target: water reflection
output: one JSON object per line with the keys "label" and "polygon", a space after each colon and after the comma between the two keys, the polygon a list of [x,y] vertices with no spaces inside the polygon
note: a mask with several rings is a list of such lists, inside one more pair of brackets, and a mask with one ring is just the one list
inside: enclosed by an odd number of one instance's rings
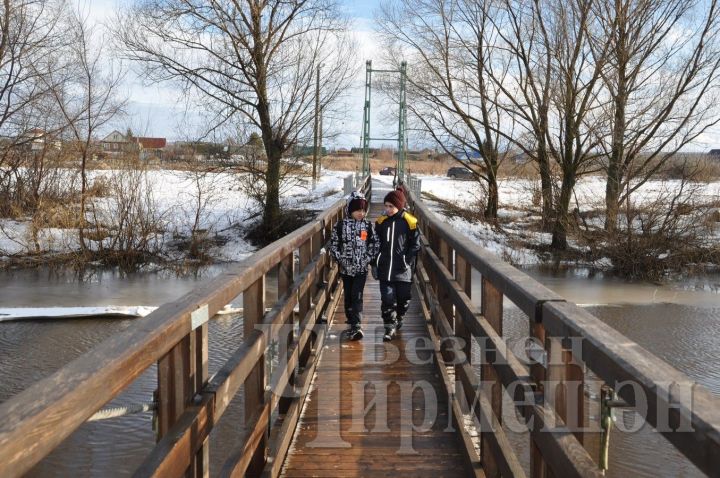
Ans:
{"label": "water reflection", "polygon": [[[117,271],[98,271],[94,274],[80,278],[71,272],[60,272],[44,269],[0,272],[0,303],[4,307],[30,307],[116,305],[158,305],[175,299],[192,290],[201,282],[230,269],[230,265],[210,267],[181,276],[165,271],[141,274],[123,274]],[[4,401],[78,357],[100,342],[145,319],[119,319],[85,318],[64,320],[34,320],[0,323],[0,402]],[[129,476],[136,470],[155,443],[151,412],[114,419],[84,424],[32,470],[27,476],[47,477],[62,476]],[[244,433],[242,429],[244,412],[242,398],[238,396],[227,409],[220,424],[211,434],[211,467],[216,475],[231,452],[241,443]],[[221,315],[212,319],[209,324],[209,372],[214,374],[243,341],[243,323],[240,315]],[[150,402],[156,385],[156,367],[152,366],[107,407]],[[266,302],[271,307],[277,298],[276,274],[271,272],[266,277]],[[242,294],[231,302],[234,307],[242,307]]]}

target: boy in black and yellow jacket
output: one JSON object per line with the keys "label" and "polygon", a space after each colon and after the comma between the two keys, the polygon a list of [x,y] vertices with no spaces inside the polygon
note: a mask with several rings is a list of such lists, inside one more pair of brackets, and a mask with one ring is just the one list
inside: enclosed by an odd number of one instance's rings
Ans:
{"label": "boy in black and yellow jacket", "polygon": [[402,325],[403,318],[408,309],[411,296],[411,288],[415,266],[416,256],[420,248],[418,224],[417,219],[405,210],[405,197],[401,190],[395,190],[387,194],[384,199],[385,215],[380,216],[377,220],[375,228],[380,240],[380,250],[373,273],[380,282],[381,302],[381,312],[385,328],[383,340],[388,341],[392,339],[396,332]]}

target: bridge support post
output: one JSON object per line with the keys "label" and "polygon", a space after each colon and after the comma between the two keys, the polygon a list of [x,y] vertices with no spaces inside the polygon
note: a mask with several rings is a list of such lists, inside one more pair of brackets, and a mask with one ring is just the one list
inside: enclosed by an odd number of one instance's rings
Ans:
{"label": "bridge support post", "polygon": [[[482,276],[481,291],[481,310],[483,315],[498,335],[502,337],[503,333],[502,321],[503,315],[503,294],[489,281]],[[503,388],[498,376],[492,364],[484,359],[481,368],[481,379],[484,384],[489,382],[491,389],[485,391],[490,398],[493,412],[498,420],[498,426],[502,426],[502,406]],[[492,434],[492,430],[481,432],[481,456],[483,467],[488,478],[499,477],[499,468],[490,448],[484,436]]]}
{"label": "bridge support post", "polygon": [[[472,282],[472,268],[462,255],[455,251],[455,278],[461,288],[469,298],[471,298]],[[455,328],[455,335],[464,341],[463,351],[465,355],[464,363],[472,365],[471,356],[472,358],[472,345],[473,339],[469,330],[466,326],[462,314],[458,313],[456,317]],[[455,366],[455,373],[456,381],[463,376],[462,371],[463,363],[460,363]],[[469,392],[476,393],[476,391],[464,390],[466,397]]]}
{"label": "bridge support post", "polygon": [[[200,393],[207,383],[209,378],[208,365],[208,352],[209,348],[208,329],[208,324],[206,323],[195,329],[195,349],[193,355],[195,359],[195,376],[194,391],[193,395]],[[209,478],[210,463],[209,436],[204,441],[195,458],[193,475],[197,478]]]}
{"label": "bridge support post", "polygon": [[[294,259],[292,251],[282,259],[278,266],[278,300],[280,300],[288,294],[294,282]],[[285,326],[282,330],[287,331],[287,335],[285,343],[285,357],[279,358],[287,363],[291,355],[290,351],[294,341],[293,324],[293,315],[291,312],[284,322]],[[292,397],[286,396],[282,396],[279,402],[279,414],[286,414],[292,402]],[[289,373],[288,384],[288,389],[294,388],[295,378],[295,372]],[[283,340],[282,336],[279,340]]]}
{"label": "bridge support post", "polygon": [[[158,441],[163,438],[191,404],[195,395],[200,392],[207,382],[208,378],[208,337],[207,320],[179,341],[164,357],[158,361],[158,424],[157,437]],[[205,440],[187,470],[187,476],[198,478],[209,476],[209,449],[208,440]],[[207,315],[207,309],[199,308],[199,315]]]}
{"label": "bridge support post", "polygon": [[[540,450],[532,437],[529,433],[530,447],[530,466],[531,478],[544,478],[550,476],[549,470],[543,458]],[[541,359],[535,358],[534,362],[530,366],[530,374],[537,387],[535,393],[540,395],[541,400],[545,400],[544,384],[547,377],[546,370]],[[547,350],[545,329],[542,323],[538,322],[535,317],[530,317],[530,336],[543,345],[543,349]]]}
{"label": "bridge support post", "polygon": [[[312,251],[312,241],[309,239],[301,245],[299,249],[299,270],[303,271],[311,261]],[[299,296],[299,320],[302,328],[304,319],[310,309],[312,288],[308,288],[305,292]],[[308,340],[303,350],[300,351],[299,367],[303,368],[306,366],[312,349],[312,341]]]}
{"label": "bridge support post", "polygon": [[[455,319],[454,306],[448,291],[438,280],[436,294],[444,314],[454,334],[455,332]],[[438,244],[438,255],[443,264],[450,274],[454,274],[453,259],[453,251],[446,241],[439,239]],[[450,358],[450,356],[446,349],[449,344],[448,342],[443,342],[443,356],[446,361],[455,360],[455,357]]]}
{"label": "bridge support post", "polygon": [[[263,353],[244,382],[245,416],[245,424],[251,423],[255,417],[260,415],[265,404],[266,377],[265,372],[265,354]],[[262,321],[265,311],[265,277],[262,276],[243,292],[243,306],[244,310],[243,317],[244,337],[249,336]],[[247,468],[247,476],[260,476],[265,464],[267,452],[268,435],[266,431],[260,439],[255,452]],[[247,429],[247,434],[251,434],[253,430]]]}
{"label": "bridge support post", "polygon": [[549,336],[547,343],[549,347],[548,356],[548,369],[547,384],[553,390],[546,390],[546,399],[550,401],[558,415],[573,432],[580,442],[583,443],[584,411],[584,396],[583,389],[584,375],[582,365],[574,361],[571,348],[563,346],[562,341]]}

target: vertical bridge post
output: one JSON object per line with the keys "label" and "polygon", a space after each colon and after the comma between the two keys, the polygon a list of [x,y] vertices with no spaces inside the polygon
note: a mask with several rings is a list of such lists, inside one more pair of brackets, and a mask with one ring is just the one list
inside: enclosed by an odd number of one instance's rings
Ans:
{"label": "vertical bridge post", "polygon": [[[195,395],[199,393],[207,383],[208,377],[208,305],[202,305],[191,316],[192,331],[181,340],[163,357],[158,362],[158,379],[157,440],[162,439],[192,403]],[[201,478],[209,475],[209,448],[207,438],[192,461],[186,476]]]}

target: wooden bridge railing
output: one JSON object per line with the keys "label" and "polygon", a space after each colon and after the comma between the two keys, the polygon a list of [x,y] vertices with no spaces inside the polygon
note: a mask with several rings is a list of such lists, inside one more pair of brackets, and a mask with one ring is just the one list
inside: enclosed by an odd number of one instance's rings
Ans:
{"label": "wooden bridge railing", "polygon": [[[525,476],[524,472],[502,428],[503,390],[510,394],[517,410],[527,422],[530,433],[531,476],[584,477],[601,475],[597,462],[599,428],[587,428],[583,387],[589,369],[631,406],[646,409],[647,422],[659,431],[684,455],[706,474],[717,477],[720,472],[720,400],[704,388],[587,312],[572,304],[520,271],[488,253],[441,220],[420,201],[414,201],[410,193],[411,206],[420,223],[423,245],[417,279],[446,360],[455,365],[456,395],[481,422],[481,460],[486,476]],[[503,301],[507,297],[529,318],[528,333],[537,345],[523,356],[516,356],[503,340]],[[481,274],[481,307],[474,305],[471,299],[472,268]],[[479,343],[481,363],[479,376],[470,360],[472,343]]]}
{"label": "wooden bridge railing", "polygon": [[[315,326],[326,310],[333,311],[340,294],[333,294],[338,282],[337,269],[321,251],[335,222],[344,215],[344,201],[339,201],[312,222],[257,252],[234,269],[213,279],[176,301],[162,306],[137,324],[98,345],[89,352],[0,405],[0,477],[22,476],[104,405],[119,394],[155,362],[158,366],[158,415],[159,441],[138,470],[135,476],[209,476],[208,436],[242,385],[246,435],[241,449],[235,450],[220,472],[222,476],[260,475],[277,476],[292,436],[316,363],[316,351],[324,339],[324,328]],[[208,376],[208,319],[241,293],[243,297],[244,342],[213,377]],[[266,376],[266,352],[271,341],[284,341],[278,367],[270,378]],[[266,274],[277,269],[278,302],[266,313],[265,294]],[[360,186],[367,196],[371,196],[371,181],[367,176]],[[296,313],[299,321],[299,335],[292,333]],[[271,420],[276,409],[284,419]],[[297,255],[300,267],[293,267]]]}

